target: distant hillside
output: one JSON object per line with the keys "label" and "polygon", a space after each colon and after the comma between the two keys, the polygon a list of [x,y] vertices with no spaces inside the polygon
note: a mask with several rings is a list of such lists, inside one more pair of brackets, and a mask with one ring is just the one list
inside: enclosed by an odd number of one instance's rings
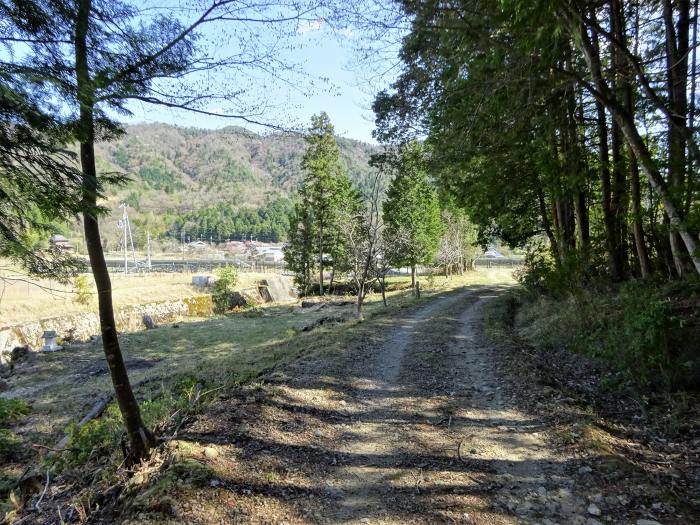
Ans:
{"label": "distant hillside", "polygon": [[[102,172],[118,171],[127,173],[132,179],[125,187],[109,189],[109,204],[113,217],[103,219],[103,230],[110,250],[120,234],[116,227],[119,202],[129,203],[132,223],[137,226],[137,240],[148,228],[152,235],[160,235],[179,227],[209,231],[187,231],[193,236],[252,233],[257,234],[270,225],[257,224],[257,231],[243,231],[252,220],[249,214],[258,212],[263,223],[269,215],[284,215],[291,205],[288,199],[304,177],[300,165],[305,147],[303,138],[297,135],[285,134],[257,135],[241,128],[231,127],[218,130],[205,130],[179,127],[161,124],[127,126],[127,134],[115,142],[97,144],[98,170]],[[342,159],[350,176],[359,186],[363,186],[369,172],[368,160],[378,147],[354,140],[338,138]],[[272,217],[278,238],[284,227],[276,217]],[[216,225],[219,216],[229,222]],[[203,227],[200,215],[208,217]]]}

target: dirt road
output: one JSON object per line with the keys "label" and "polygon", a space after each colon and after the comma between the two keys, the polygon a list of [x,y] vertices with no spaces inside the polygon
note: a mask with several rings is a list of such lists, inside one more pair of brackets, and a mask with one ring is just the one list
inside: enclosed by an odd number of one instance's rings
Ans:
{"label": "dirt road", "polygon": [[[323,358],[302,360],[272,376],[263,384],[219,400],[184,431],[179,444],[184,454],[199,454],[210,472],[203,487],[170,493],[171,523],[496,523],[573,523],[595,525],[601,517],[602,495],[580,494],[565,459],[547,445],[542,422],[516,410],[514,395],[508,393],[492,353],[481,336],[481,312],[485,303],[502,289],[482,286],[440,297],[412,312],[397,325],[380,327],[357,348]],[[149,522],[149,513],[140,513],[133,522]]]}

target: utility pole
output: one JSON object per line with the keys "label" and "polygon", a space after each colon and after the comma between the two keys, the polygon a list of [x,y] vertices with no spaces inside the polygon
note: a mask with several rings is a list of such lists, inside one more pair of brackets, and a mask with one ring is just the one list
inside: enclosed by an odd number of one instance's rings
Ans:
{"label": "utility pole", "polygon": [[120,206],[123,210],[122,218],[118,226],[124,230],[123,240],[124,248],[124,264],[125,274],[128,274],[128,243],[130,243],[132,254],[132,259],[135,269],[136,267],[136,261],[133,237],[127,212],[128,204],[122,203]]}
{"label": "utility pole", "polygon": [[151,260],[151,242],[150,231],[151,230],[147,231],[147,266],[149,273],[152,267]]}
{"label": "utility pole", "polygon": [[127,235],[127,222],[126,203],[122,203],[119,207],[123,209],[122,219],[118,223],[118,227],[123,230],[123,240],[122,238],[124,261],[124,269],[125,275],[128,274],[128,258]]}

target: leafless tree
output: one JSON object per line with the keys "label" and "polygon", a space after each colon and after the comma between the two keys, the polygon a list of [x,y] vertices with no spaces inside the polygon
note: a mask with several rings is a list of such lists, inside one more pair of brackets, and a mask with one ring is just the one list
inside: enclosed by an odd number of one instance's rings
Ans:
{"label": "leafless tree", "polygon": [[350,268],[350,272],[357,291],[355,312],[358,320],[363,320],[363,306],[366,295],[378,278],[377,270],[379,251],[382,238],[383,224],[381,219],[380,202],[382,193],[381,174],[377,171],[370,187],[367,206],[366,210],[357,215],[343,217],[344,226],[343,228],[346,233],[346,255]]}

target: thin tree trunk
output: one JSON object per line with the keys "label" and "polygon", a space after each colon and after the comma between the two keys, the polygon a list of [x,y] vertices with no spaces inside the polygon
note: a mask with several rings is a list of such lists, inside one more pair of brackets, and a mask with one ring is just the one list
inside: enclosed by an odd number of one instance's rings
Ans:
{"label": "thin tree trunk", "polygon": [[641,211],[641,197],[639,171],[637,162],[633,152],[630,150],[630,170],[632,205],[633,231],[634,232],[635,246],[642,279],[647,279],[652,275],[652,270],[645,239]]}
{"label": "thin tree trunk", "polygon": [[684,223],[682,211],[671,194],[638,130],[632,116],[620,105],[603,80],[599,57],[593,53],[591,42],[583,25],[578,25],[580,31],[578,40],[581,44],[581,49],[595,83],[595,89],[588,85],[587,87],[598,100],[606,105],[618,122],[627,141],[634,152],[640,167],[647,176],[652,187],[659,197],[672,228],[678,231],[693,262],[696,272],[700,275],[700,255],[698,251],[698,243],[694,232],[689,230]]}
{"label": "thin tree trunk", "polygon": [[558,253],[558,245],[556,236],[552,229],[549,218],[549,214],[543,191],[538,179],[538,185],[537,189],[538,197],[538,201],[543,228],[550,242],[553,253]]}
{"label": "thin tree trunk", "polygon": [[[629,163],[632,216],[632,222],[636,253],[642,279],[647,280],[652,275],[652,268],[647,248],[642,217],[641,194],[641,187],[638,162],[632,149],[627,143]],[[634,92],[631,81],[632,75],[629,63],[624,63],[624,72],[623,88],[626,108],[630,115],[634,116],[636,112]],[[639,38],[639,5],[635,7],[634,28],[634,53],[638,54]]]}
{"label": "thin tree trunk", "polygon": [[413,289],[415,290],[416,282],[416,267],[417,266],[413,265],[411,267],[411,284]]}
{"label": "thin tree trunk", "polygon": [[364,284],[358,286],[358,289],[356,305],[356,317],[358,321],[362,321],[364,319],[362,310],[365,293],[364,295]]}
{"label": "thin tree trunk", "polygon": [[[663,7],[663,15],[665,24],[667,67],[667,88],[671,111],[668,121],[668,148],[669,170],[668,182],[671,193],[678,196],[684,195],[687,144],[684,136],[680,129],[684,126],[687,113],[687,83],[689,24],[690,4],[688,0],[680,0],[676,2],[669,0],[664,0]],[[677,231],[672,229],[668,234],[676,271],[679,277],[684,277],[687,273],[687,256],[683,253],[682,242]],[[674,4],[677,4],[678,14],[678,23],[676,28],[674,13]]]}
{"label": "thin tree trunk", "polygon": [[92,271],[97,288],[99,312],[103,348],[109,367],[116,398],[128,436],[130,445],[130,461],[136,461],[146,458],[153,443],[153,437],[143,423],[139,407],[133,392],[120,348],[114,316],[111,283],[105,259],[100,236],[98,221],[95,214],[97,199],[97,179],[94,148],[94,88],[90,76],[87,41],[91,8],[91,0],[79,0],[75,35],[76,77],[80,110],[79,130],[80,134],[80,155],[83,178],[83,197],[86,208],[84,212],[84,232]]}
{"label": "thin tree trunk", "polygon": [[322,221],[319,227],[319,292],[322,297],[324,294],[324,280],[323,247],[323,226]]}
{"label": "thin tree trunk", "polygon": [[[697,60],[697,48],[698,10],[698,0],[695,0],[693,9],[694,13],[692,26],[693,26],[692,34],[691,57],[690,81],[691,87],[689,105],[688,127],[692,135],[695,131],[696,92],[697,80],[696,76]],[[687,181],[686,198],[683,212],[686,216],[690,213],[694,191],[695,179],[695,174],[693,168],[694,160],[692,155],[688,155]]]}
{"label": "thin tree trunk", "polygon": [[382,275],[381,282],[381,291],[383,304],[386,308],[387,304],[386,293],[385,281],[385,277],[386,276]]}

